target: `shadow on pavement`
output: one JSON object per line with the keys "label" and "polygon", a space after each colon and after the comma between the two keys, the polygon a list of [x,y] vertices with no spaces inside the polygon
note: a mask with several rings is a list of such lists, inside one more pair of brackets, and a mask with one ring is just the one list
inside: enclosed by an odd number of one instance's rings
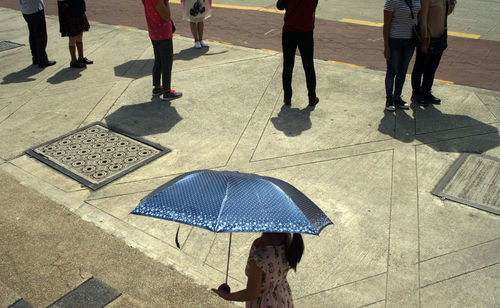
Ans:
{"label": "shadow on pavement", "polygon": [[138,79],[143,77],[152,75],[152,71],[154,60],[152,59],[139,59],[137,60],[131,60],[121,64],[114,67],[115,76],[124,77],[135,79]]}
{"label": "shadow on pavement", "polygon": [[[152,75],[152,71],[154,63],[154,59],[139,59],[135,60],[131,60],[121,64],[114,67],[115,76],[136,79]],[[193,47],[184,49],[177,53],[173,57],[174,61],[179,60],[185,61],[189,61],[202,56],[208,56],[222,54],[227,52],[227,50],[216,53],[209,53],[208,55],[209,48],[196,49]]]}
{"label": "shadow on pavement", "polygon": [[170,102],[163,101],[158,98],[154,98],[151,102],[147,102],[133,105],[122,106],[114,112],[109,115],[105,118],[108,127],[111,129],[115,128],[125,132],[134,136],[144,136],[168,132],[173,127],[182,120],[175,108],[170,105]]}
{"label": "shadow on pavement", "polygon": [[3,77],[3,82],[2,80],[1,84],[20,83],[27,82],[35,80],[34,78],[29,78],[34,75],[35,75],[41,71],[42,69],[38,68],[38,66],[30,65],[20,70],[21,71],[11,73]]}
{"label": "shadow on pavement", "polygon": [[[417,140],[437,151],[444,152],[454,152],[461,153],[466,152],[479,154],[500,146],[500,136],[497,128],[488,124],[465,115],[445,114],[433,105],[426,106],[428,107],[413,106],[415,119],[408,115],[405,111],[397,110],[396,114],[384,110],[384,116],[380,121],[378,130],[382,133],[390,136],[400,141],[407,143]],[[449,142],[442,140],[433,142],[429,142],[428,133],[444,131],[445,130],[482,126],[490,132],[477,135],[469,136],[465,134],[461,137],[459,142]],[[396,118],[398,118],[397,123],[405,127],[412,127],[413,131],[409,133],[400,132],[396,126]],[[418,129],[419,125],[426,129]]]}
{"label": "shadow on pavement", "polygon": [[292,137],[299,136],[302,132],[307,130],[312,127],[312,123],[310,118],[310,114],[314,109],[314,107],[308,106],[302,110],[298,108],[291,108],[290,106],[282,105],[281,110],[276,117],[271,118],[271,122],[272,122],[276,129],[281,131],[287,136]]}
{"label": "shadow on pavement", "polygon": [[66,81],[70,81],[75,80],[81,77],[81,71],[85,68],[81,69],[67,67],[59,71],[55,74],[46,80],[52,84],[57,84],[62,83]]}
{"label": "shadow on pavement", "polygon": [[189,61],[204,55],[209,51],[209,47],[207,48],[197,49],[193,47],[189,48],[187,48],[182,50],[174,55],[174,60],[180,60]]}

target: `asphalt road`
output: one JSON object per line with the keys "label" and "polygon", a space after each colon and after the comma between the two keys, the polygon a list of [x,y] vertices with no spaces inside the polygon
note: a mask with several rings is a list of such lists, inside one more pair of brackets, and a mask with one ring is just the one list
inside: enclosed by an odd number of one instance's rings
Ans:
{"label": "asphalt road", "polygon": [[[316,22],[315,35],[315,58],[346,63],[379,70],[385,70],[386,65],[383,56],[382,28],[374,26],[368,26],[343,22],[332,19],[324,19],[318,18]],[[477,39],[449,36],[449,48],[446,50],[435,78],[442,80],[459,84],[496,90],[500,90],[500,41]],[[281,31],[283,15],[276,13],[251,10],[215,7],[213,17],[207,20],[205,26],[205,37],[210,40],[215,40],[243,46],[281,51]],[[100,1],[96,0],[87,0],[87,15],[90,20],[108,24],[121,25],[147,30],[141,2],[136,0],[127,0],[123,1],[113,0]],[[171,3],[173,19],[176,23],[178,35],[191,36],[187,22],[182,21],[181,5],[177,3]],[[46,1],[46,15],[57,15],[57,1]],[[1,6],[10,8],[19,9],[18,0],[3,0]]]}

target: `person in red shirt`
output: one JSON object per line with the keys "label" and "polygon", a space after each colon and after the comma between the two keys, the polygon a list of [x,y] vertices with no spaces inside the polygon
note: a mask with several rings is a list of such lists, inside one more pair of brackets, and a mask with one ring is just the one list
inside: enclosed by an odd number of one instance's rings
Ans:
{"label": "person in red shirt", "polygon": [[173,33],[173,24],[171,20],[170,10],[168,0],[141,0],[144,6],[149,35],[152,42],[154,53],[154,62],[152,74],[153,76],[153,96],[158,96],[163,95],[162,99],[169,101],[181,97],[182,93],[171,89],[171,74],[173,62],[173,45],[172,41]]}
{"label": "person in red shirt", "polygon": [[299,48],[300,53],[306,77],[306,81],[308,90],[309,106],[314,106],[320,101],[316,94],[316,76],[314,66],[314,43],[313,34],[315,19],[315,12],[318,0],[278,0],[277,7],[280,10],[286,9],[282,34],[283,61],[283,71],[282,78],[284,94],[284,105],[291,105],[292,89],[291,85],[296,49]]}

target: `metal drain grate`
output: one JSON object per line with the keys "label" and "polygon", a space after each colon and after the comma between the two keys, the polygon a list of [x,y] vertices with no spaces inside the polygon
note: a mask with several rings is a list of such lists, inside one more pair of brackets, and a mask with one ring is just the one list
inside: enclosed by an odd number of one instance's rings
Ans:
{"label": "metal drain grate", "polygon": [[100,308],[104,307],[119,297],[121,293],[98,279],[92,278],[86,281],[65,295],[54,303],[46,308]]}
{"label": "metal drain grate", "polygon": [[432,192],[434,195],[486,211],[500,215],[500,159],[483,155],[471,154],[462,154]]}
{"label": "metal drain grate", "polygon": [[65,174],[90,188],[95,190],[169,152],[166,148],[111,130],[99,123],[95,123],[45,143],[27,151],[26,153]]}
{"label": "metal drain grate", "polygon": [[21,44],[8,41],[0,41],[0,52],[3,51],[20,47],[25,45]]}

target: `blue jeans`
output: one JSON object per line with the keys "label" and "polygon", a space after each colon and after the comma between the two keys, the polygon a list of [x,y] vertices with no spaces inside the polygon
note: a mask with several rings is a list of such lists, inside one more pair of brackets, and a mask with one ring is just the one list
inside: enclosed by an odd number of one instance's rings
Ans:
{"label": "blue jeans", "polygon": [[396,98],[401,96],[402,90],[404,84],[409,63],[414,53],[415,47],[411,39],[397,39],[389,38],[390,56],[389,60],[387,60],[387,70],[385,80],[386,98]]}

